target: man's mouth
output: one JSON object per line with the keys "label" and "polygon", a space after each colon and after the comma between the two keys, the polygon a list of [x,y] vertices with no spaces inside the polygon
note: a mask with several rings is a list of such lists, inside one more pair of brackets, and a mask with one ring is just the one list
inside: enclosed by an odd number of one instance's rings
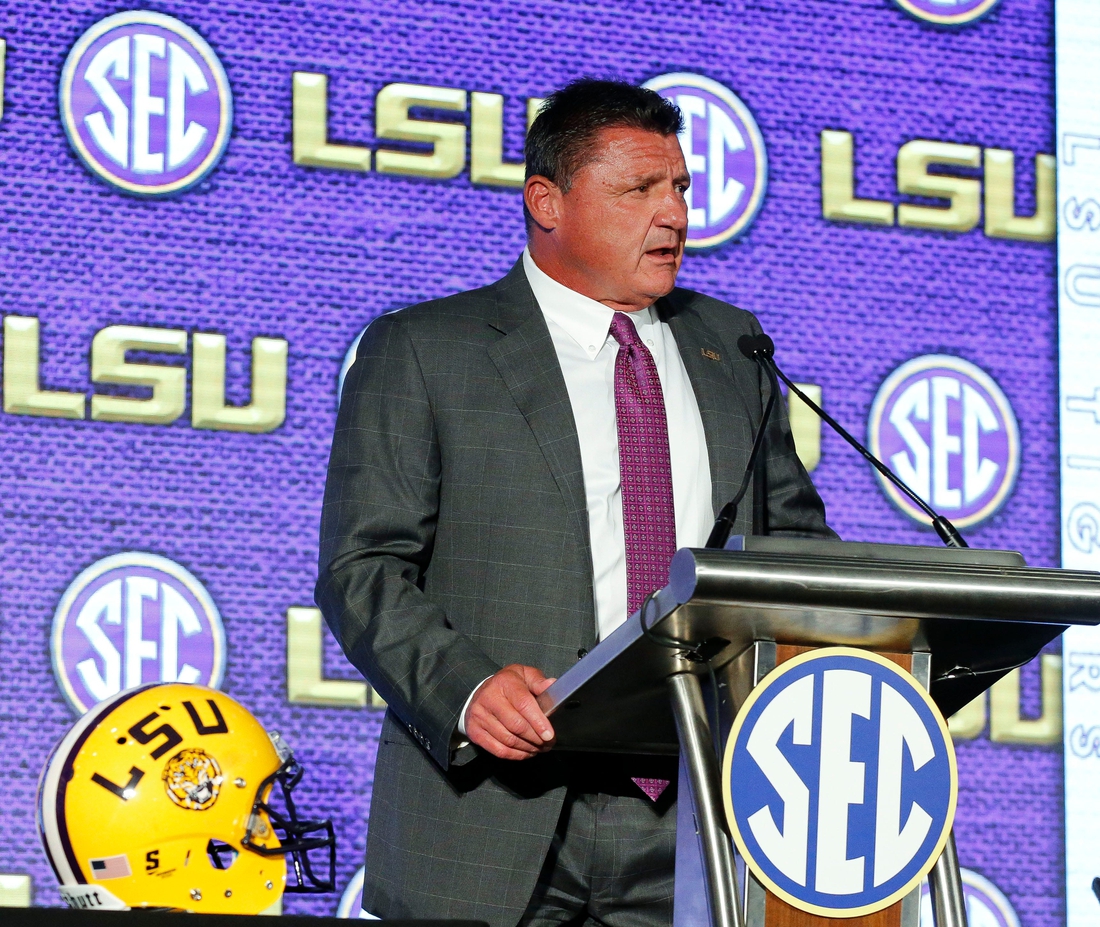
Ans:
{"label": "man's mouth", "polygon": [[656,248],[648,250],[646,254],[651,257],[662,261],[675,260],[678,248],[674,247],[666,247],[664,248]]}

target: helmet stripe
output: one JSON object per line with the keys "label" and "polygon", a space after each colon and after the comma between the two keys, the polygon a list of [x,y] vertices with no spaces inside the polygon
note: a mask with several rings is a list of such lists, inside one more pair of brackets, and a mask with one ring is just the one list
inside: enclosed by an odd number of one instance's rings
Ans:
{"label": "helmet stripe", "polygon": [[89,880],[77,859],[69,838],[64,805],[67,785],[73,775],[73,766],[76,756],[92,733],[105,718],[118,707],[141,692],[161,683],[151,683],[122,692],[92,708],[79,720],[55,749],[43,773],[39,791],[39,815],[40,837],[50,863],[62,885],[88,884]]}
{"label": "helmet stripe", "polygon": [[74,742],[90,727],[100,720],[102,712],[94,708],[85,713],[54,748],[42,774],[39,790],[38,810],[41,839],[48,858],[61,884],[79,884],[79,866],[75,872],[70,867],[59,831],[59,819],[65,816],[58,813],[57,792],[61,782],[62,771],[69,763]]}

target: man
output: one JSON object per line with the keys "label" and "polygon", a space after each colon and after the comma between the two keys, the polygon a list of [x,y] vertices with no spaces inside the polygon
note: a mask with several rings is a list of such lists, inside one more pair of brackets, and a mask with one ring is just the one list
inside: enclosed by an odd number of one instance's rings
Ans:
{"label": "man", "polygon": [[[490,286],[382,316],[368,328],[344,387],[325,493],[317,600],[346,654],[386,700],[369,823],[363,909],[381,917],[471,917],[498,927],[540,924],[666,925],[670,922],[675,828],[674,788],[661,789],[676,769],[643,757],[614,758],[553,752],[553,727],[535,701],[556,677],[629,616],[647,592],[662,586],[675,548],[704,545],[716,510],[737,491],[762,410],[762,383],[756,367],[737,352],[737,339],[760,328],[749,313],[675,286],[686,239],[688,175],[677,135],[683,125],[678,109],[650,91],[617,82],[584,80],[551,95],[529,132],[526,148],[528,248],[506,278]],[[734,530],[827,535],[823,507],[798,459],[780,403],[769,427],[766,458]]]}

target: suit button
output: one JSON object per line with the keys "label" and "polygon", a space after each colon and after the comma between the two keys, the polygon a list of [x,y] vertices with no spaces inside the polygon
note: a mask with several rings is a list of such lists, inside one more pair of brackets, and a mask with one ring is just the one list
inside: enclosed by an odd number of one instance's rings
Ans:
{"label": "suit button", "polygon": [[578,650],[577,654],[578,658],[586,657],[589,651],[583,647]]}
{"label": "suit button", "polygon": [[424,741],[424,745],[425,749],[430,751],[431,749],[431,744],[429,740],[425,739]]}

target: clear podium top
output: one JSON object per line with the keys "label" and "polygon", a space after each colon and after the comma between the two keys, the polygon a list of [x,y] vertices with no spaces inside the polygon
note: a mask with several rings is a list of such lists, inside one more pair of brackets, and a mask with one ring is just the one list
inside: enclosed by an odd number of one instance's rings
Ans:
{"label": "clear podium top", "polygon": [[[846,645],[888,652],[926,651],[932,654],[931,695],[948,717],[1012,669],[1031,659],[1070,624],[1100,624],[1100,574],[1028,567],[1018,552],[888,545],[769,537],[732,538],[726,550],[680,549],[672,561],[669,584],[656,595],[645,616],[650,630],[669,637],[708,644],[712,669],[722,669],[758,640],[813,646]],[[668,704],[666,678],[680,672],[706,673],[707,667],[647,638],[637,612],[555,682],[539,701],[553,720],[560,748],[658,753],[675,752],[677,740]]]}

